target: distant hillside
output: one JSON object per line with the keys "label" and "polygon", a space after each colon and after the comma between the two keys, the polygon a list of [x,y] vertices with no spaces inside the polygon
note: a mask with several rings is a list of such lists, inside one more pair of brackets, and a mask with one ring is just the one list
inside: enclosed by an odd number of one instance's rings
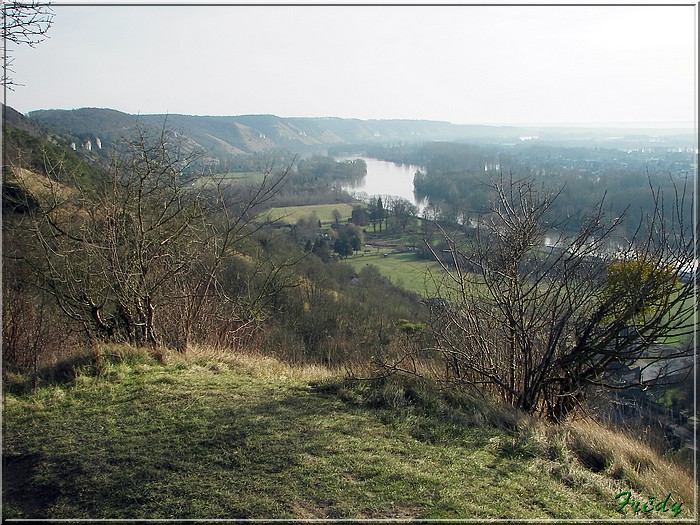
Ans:
{"label": "distant hillside", "polygon": [[284,118],[272,115],[212,116],[164,115],[132,115],[109,109],[84,108],[73,110],[39,110],[30,112],[28,118],[57,132],[61,131],[69,133],[75,141],[84,144],[89,140],[93,145],[98,137],[102,145],[114,143],[126,134],[137,122],[149,126],[162,127],[165,123],[168,127],[180,132],[211,155],[219,157],[234,154],[258,152],[276,148],[299,150],[312,150],[331,145],[365,143],[370,142],[460,140],[486,140],[497,141],[514,139],[519,133],[518,128],[456,125],[446,122],[410,120],[367,120],[332,118]]}
{"label": "distant hillside", "polygon": [[73,139],[64,130],[53,131],[42,124],[23,115],[10,107],[2,105],[3,122],[2,135],[3,196],[7,198],[8,187],[6,183],[12,178],[11,173],[15,168],[23,168],[40,175],[47,175],[49,169],[60,165],[64,170],[89,185],[89,181],[99,177],[100,170],[99,165],[100,156],[94,151],[83,149],[72,150],[70,144]]}
{"label": "distant hillside", "polygon": [[[281,149],[297,153],[320,152],[343,145],[434,142],[439,141],[510,145],[523,142],[580,147],[601,147],[627,150],[640,148],[695,147],[696,135],[688,129],[640,129],[599,127],[524,127],[475,125],[459,125],[441,121],[415,120],[366,120],[330,117],[300,117],[286,118],[273,115],[207,116],[179,115],[133,115],[110,109],[83,108],[72,110],[38,110],[30,112],[24,120],[43,127],[75,144],[78,149],[90,150],[104,156],[139,123],[160,130],[164,126],[179,133],[186,149],[201,149],[214,159],[225,160],[234,155]],[[17,120],[16,111],[7,117]]]}
{"label": "distant hillside", "polygon": [[12,108],[3,104],[2,105],[2,109],[3,127],[9,125],[35,136],[41,135],[42,131],[39,125]]}

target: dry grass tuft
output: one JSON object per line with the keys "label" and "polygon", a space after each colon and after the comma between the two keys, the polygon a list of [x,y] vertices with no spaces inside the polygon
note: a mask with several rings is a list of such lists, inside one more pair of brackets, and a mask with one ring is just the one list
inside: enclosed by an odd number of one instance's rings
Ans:
{"label": "dry grass tuft", "polygon": [[166,363],[171,364],[180,363],[201,366],[215,373],[220,373],[230,369],[237,369],[244,370],[253,376],[272,380],[289,380],[316,381],[335,377],[341,372],[321,365],[312,364],[304,365],[290,365],[270,356],[253,351],[235,351],[204,346],[193,345],[184,353],[173,351],[164,351],[164,359]]}
{"label": "dry grass tuft", "polygon": [[632,490],[645,495],[664,496],[670,492],[673,498],[684,502],[685,508],[692,512],[695,495],[695,485],[691,476],[685,469],[663,457],[644,443],[618,430],[614,430],[601,425],[589,419],[580,419],[558,426],[540,425],[537,431],[540,444],[546,451],[549,459],[558,463],[563,477],[578,485],[590,483],[607,485],[607,491]]}

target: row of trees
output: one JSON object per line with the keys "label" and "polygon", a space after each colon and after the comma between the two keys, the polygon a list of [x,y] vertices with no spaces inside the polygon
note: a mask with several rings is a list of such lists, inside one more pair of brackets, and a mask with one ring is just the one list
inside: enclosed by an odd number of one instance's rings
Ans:
{"label": "row of trees", "polygon": [[373,195],[368,199],[366,207],[358,208],[353,211],[351,221],[358,226],[363,226],[372,225],[373,232],[377,233],[377,226],[380,234],[383,230],[394,233],[401,231],[405,231],[411,222],[417,217],[418,209],[413,203],[402,197],[387,195]]}
{"label": "row of trees", "polygon": [[679,179],[692,170],[693,156],[688,152],[667,152],[653,156],[648,153],[586,148],[560,148],[541,146],[518,147],[505,152],[489,148],[452,144],[423,146],[421,151],[428,157],[424,166],[414,177],[414,189],[418,197],[429,201],[428,214],[433,219],[467,225],[474,217],[490,211],[490,191],[489,178],[502,171],[510,171],[544,181],[551,187],[561,187],[558,197],[549,209],[550,216],[572,217],[568,224],[572,233],[580,228],[581,210],[595,208],[601,195],[606,193],[606,204],[611,214],[618,216],[625,214],[632,225],[644,219],[644,209],[649,210],[654,207],[653,195],[648,191],[648,178],[668,195],[674,191],[669,173]]}

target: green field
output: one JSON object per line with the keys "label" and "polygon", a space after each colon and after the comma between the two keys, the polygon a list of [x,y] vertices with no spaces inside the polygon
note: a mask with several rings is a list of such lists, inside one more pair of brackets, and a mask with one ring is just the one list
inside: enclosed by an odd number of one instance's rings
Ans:
{"label": "green field", "polygon": [[440,264],[434,261],[429,262],[419,258],[414,253],[408,252],[399,253],[388,251],[381,248],[372,248],[362,253],[358,253],[344,260],[358,271],[368,265],[376,266],[381,274],[397,286],[417,293],[426,298],[436,297],[449,298],[454,295],[454,291],[449,290],[445,284],[451,284]]}
{"label": "green field", "polygon": [[[27,393],[6,392],[3,419],[3,518],[101,519],[306,518],[585,518],[635,517],[631,511],[617,512],[613,495],[631,485],[624,470],[615,479],[580,466],[571,452],[519,416],[479,401],[398,379],[377,384],[350,382],[323,369],[296,369],[264,357],[212,355],[186,358],[165,354],[165,364],[121,350],[107,349],[114,357],[80,367],[62,383],[47,384]],[[676,495],[689,483],[682,475],[679,481],[665,481],[664,489]],[[660,460],[646,461],[654,476],[665,475],[669,467]],[[679,518],[690,516],[689,501]]]}
{"label": "green field", "polygon": [[321,222],[326,223],[333,222],[333,210],[338,210],[341,215],[341,222],[346,222],[351,215],[353,207],[349,204],[343,203],[338,203],[334,204],[328,204],[310,205],[281,207],[271,208],[266,214],[273,220],[277,219],[290,224],[294,224],[301,218],[307,219],[311,214],[315,213]]}
{"label": "green field", "polygon": [[232,172],[208,176],[198,177],[192,186],[198,189],[202,189],[208,187],[213,187],[219,183],[227,184],[230,183],[254,183],[258,184],[263,181],[265,174],[264,172],[255,171],[251,172]]}

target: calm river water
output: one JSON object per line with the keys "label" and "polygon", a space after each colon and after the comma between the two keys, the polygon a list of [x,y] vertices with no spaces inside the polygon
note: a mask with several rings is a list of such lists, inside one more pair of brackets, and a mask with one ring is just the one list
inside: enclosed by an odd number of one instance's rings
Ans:
{"label": "calm river water", "polygon": [[353,157],[337,157],[337,161],[353,160],[359,158],[365,161],[367,165],[367,174],[359,184],[342,186],[344,190],[351,192],[362,193],[369,195],[389,195],[402,197],[414,203],[421,211],[426,203],[416,200],[413,191],[413,179],[416,172],[422,168],[418,166],[407,164],[400,164],[359,156]]}

